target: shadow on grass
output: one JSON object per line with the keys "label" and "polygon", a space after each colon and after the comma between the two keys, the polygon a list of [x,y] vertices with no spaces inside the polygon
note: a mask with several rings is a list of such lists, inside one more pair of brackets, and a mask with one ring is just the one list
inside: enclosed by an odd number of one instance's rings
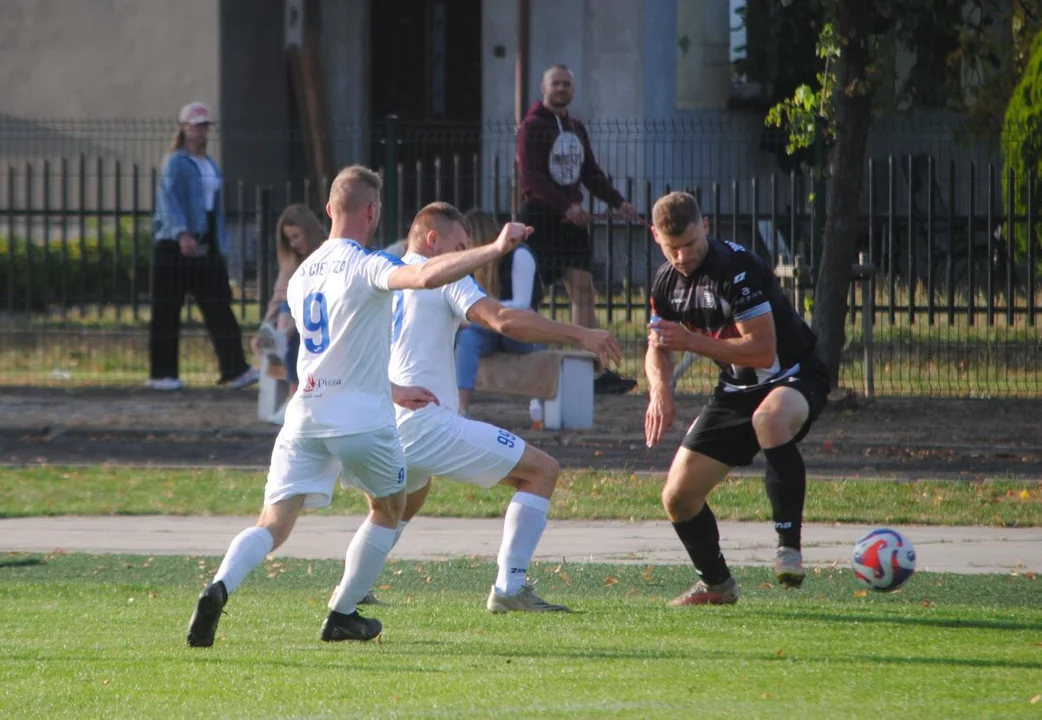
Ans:
{"label": "shadow on grass", "polygon": [[[863,664],[911,665],[987,668],[1020,669],[1042,670],[1042,662],[1009,660],[994,660],[975,658],[906,657],[880,656],[862,656],[860,657],[819,659],[815,658],[789,658],[795,661],[819,662],[832,664],[840,662]],[[777,658],[782,661],[787,658]]]}
{"label": "shadow on grass", "polygon": [[[222,648],[190,649],[185,646],[183,655],[173,656],[169,654],[151,659],[155,666],[188,659],[194,665],[212,665],[222,669],[233,666],[268,668],[275,670],[293,668],[312,671],[345,669],[345,659],[342,650],[322,655],[316,654],[321,648],[303,648],[299,651],[306,654],[306,658],[242,656],[242,648]],[[19,662],[32,664],[53,662],[68,665],[83,665],[97,668],[100,664],[126,662],[126,656],[104,653],[85,655],[53,653],[17,652],[3,656],[6,662]],[[450,671],[441,668],[397,664],[391,669],[374,669],[368,665],[364,666],[367,671],[400,674],[443,674]]]}
{"label": "shadow on grass", "polygon": [[992,620],[968,620],[956,618],[943,618],[886,616],[858,614],[840,614],[825,612],[809,612],[805,611],[789,612],[753,609],[748,614],[787,620],[806,620],[825,623],[867,624],[871,623],[961,629],[992,630],[1015,630],[1042,631],[1042,622],[1016,622]]}
{"label": "shadow on grass", "polygon": [[44,564],[43,558],[39,557],[32,557],[30,558],[20,558],[4,559],[0,560],[0,569],[35,566]]}
{"label": "shadow on grass", "polygon": [[[844,657],[829,656],[823,657],[796,655],[778,656],[774,653],[725,651],[717,649],[712,654],[713,661],[728,659],[744,662],[755,661],[801,663],[914,665],[1042,670],[1042,661],[1005,660],[961,657],[883,656],[863,655]],[[609,660],[691,660],[691,654],[688,650],[585,648],[572,648],[556,646],[535,651],[490,647],[467,647],[466,655],[509,660],[513,658],[540,659],[554,658],[597,661]],[[447,645],[434,641],[408,641],[411,655],[429,655],[434,658],[445,656]]]}

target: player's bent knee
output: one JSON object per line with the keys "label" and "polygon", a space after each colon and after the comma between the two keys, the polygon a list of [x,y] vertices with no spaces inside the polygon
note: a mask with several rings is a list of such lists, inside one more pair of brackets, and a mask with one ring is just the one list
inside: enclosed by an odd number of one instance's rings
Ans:
{"label": "player's bent knee", "polygon": [[272,550],[279,548],[288,538],[292,528],[292,524],[275,522],[260,524],[258,525],[264,527],[271,534],[273,541],[273,545]]}
{"label": "player's bent knee", "polygon": [[555,484],[560,473],[560,466],[558,461],[547,454],[540,451],[542,456],[541,461],[541,473],[551,484]]}
{"label": "player's bent knee", "polygon": [[370,497],[371,521],[384,527],[395,528],[402,517],[406,507],[407,497],[404,489],[391,495],[377,498]]}
{"label": "player's bent knee", "polygon": [[689,519],[700,512],[706,501],[705,495],[688,492],[683,492],[681,487],[667,482],[661,493],[663,507],[669,520],[674,523]]}
{"label": "player's bent knee", "polygon": [[787,443],[797,434],[805,422],[808,414],[806,408],[784,406],[770,409],[757,409],[753,414],[751,421],[761,447],[773,447]]}
{"label": "player's bent knee", "polygon": [[512,475],[517,481],[515,486],[518,490],[549,498],[555,488],[560,469],[558,461],[543,451],[530,445],[525,448],[524,453]]}
{"label": "player's bent knee", "polygon": [[412,519],[422,508],[429,493],[431,486],[431,480],[429,477],[422,487],[411,491],[407,491],[406,501],[401,519],[406,522]]}
{"label": "player's bent knee", "polygon": [[678,451],[670,468],[662,494],[663,506],[670,520],[676,522],[689,519],[700,512],[713,488],[726,478],[729,467],[706,455],[681,447]]}
{"label": "player's bent knee", "polygon": [[802,393],[794,388],[782,386],[772,391],[754,412],[751,419],[754,430],[762,447],[771,447],[786,443],[797,433],[807,420],[810,410],[808,402]]}
{"label": "player's bent knee", "polygon": [[294,526],[304,502],[304,496],[294,496],[263,507],[256,526],[266,528],[273,538],[273,549],[278,548],[287,540]]}

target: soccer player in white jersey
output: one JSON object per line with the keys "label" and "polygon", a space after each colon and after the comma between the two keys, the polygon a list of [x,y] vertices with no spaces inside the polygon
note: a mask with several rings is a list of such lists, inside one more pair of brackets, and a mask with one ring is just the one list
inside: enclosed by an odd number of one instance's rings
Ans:
{"label": "soccer player in white jersey", "polygon": [[379,223],[381,179],[373,171],[355,166],[343,169],[332,184],[327,211],[331,218],[331,237],[302,264],[289,283],[288,299],[302,343],[298,365],[302,383],[288,405],[284,424],[273,449],[263,508],[256,525],[237,535],[212,581],[201,593],[187,633],[189,646],[211,647],[227,597],[268,554],[286,540],[302,508],[328,506],[339,475],[342,485],[353,485],[367,494],[371,510],[347,549],[344,576],[330,603],[331,611],[321,628],[322,641],[370,640],[382,632],[380,621],[358,615],[356,606],[382,571],[405,505],[405,460],[396,431],[394,405],[417,409],[438,400],[426,388],[392,386],[388,376],[392,320],[392,292],[410,289],[433,289],[463,278],[480,266],[512,250],[530,231],[522,224],[510,223],[493,245],[443,256],[424,265],[404,265],[395,257],[365,249]]}
{"label": "soccer player in white jersey", "polygon": [[[549,603],[538,597],[526,580],[528,567],[547,522],[547,509],[560,470],[555,459],[503,429],[459,415],[453,348],[457,330],[463,321],[472,322],[521,341],[574,344],[596,353],[605,364],[618,364],[622,350],[617,340],[607,331],[554,322],[528,309],[509,308],[486,295],[470,276],[433,290],[406,290],[395,297],[396,317],[402,317],[401,326],[393,329],[390,379],[397,384],[427,386],[440,398],[441,406],[396,407],[399,434],[406,457],[408,498],[398,537],[426,499],[432,475],[488,488],[500,483],[517,488],[506,512],[504,535],[498,557],[498,576],[486,603],[491,612],[525,611],[540,612],[568,610],[563,606]],[[421,209],[410,228],[404,264],[420,268],[468,245],[462,214],[450,204],[438,202]]]}

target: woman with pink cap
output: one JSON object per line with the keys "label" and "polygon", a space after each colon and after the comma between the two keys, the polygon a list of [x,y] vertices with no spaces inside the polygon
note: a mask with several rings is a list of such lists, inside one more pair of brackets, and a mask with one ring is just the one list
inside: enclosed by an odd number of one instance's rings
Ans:
{"label": "woman with pink cap", "polygon": [[149,340],[150,352],[150,375],[147,386],[157,390],[177,390],[185,386],[179,377],[178,358],[181,310],[187,293],[191,293],[199,307],[219,361],[220,375],[218,383],[241,389],[257,382],[258,372],[247,364],[243,347],[241,328],[232,311],[232,298],[225,256],[229,248],[223,212],[222,177],[218,164],[206,153],[208,132],[213,122],[208,108],[200,102],[191,102],[181,109],[178,118],[178,129],[170,152],[164,160],[156,190],[154,224],[153,275]]}

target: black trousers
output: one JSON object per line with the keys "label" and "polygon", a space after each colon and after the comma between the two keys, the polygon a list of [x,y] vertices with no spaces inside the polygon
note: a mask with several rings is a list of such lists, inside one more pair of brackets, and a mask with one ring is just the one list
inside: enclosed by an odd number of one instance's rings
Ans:
{"label": "black trousers", "polygon": [[533,228],[534,232],[526,242],[534,254],[542,281],[554,284],[568,269],[591,271],[594,252],[592,241],[587,229],[564,221],[564,216],[542,202],[532,201],[524,204],[519,212],[520,220]]}
{"label": "black trousers", "polygon": [[212,244],[209,253],[201,257],[184,257],[177,241],[162,240],[153,244],[153,278],[149,337],[150,359],[150,377],[154,379],[179,377],[179,341],[181,312],[187,293],[191,293],[199,308],[219,362],[221,383],[235,379],[248,370],[243,346],[241,329],[232,311],[232,299],[229,276],[224,259]]}

